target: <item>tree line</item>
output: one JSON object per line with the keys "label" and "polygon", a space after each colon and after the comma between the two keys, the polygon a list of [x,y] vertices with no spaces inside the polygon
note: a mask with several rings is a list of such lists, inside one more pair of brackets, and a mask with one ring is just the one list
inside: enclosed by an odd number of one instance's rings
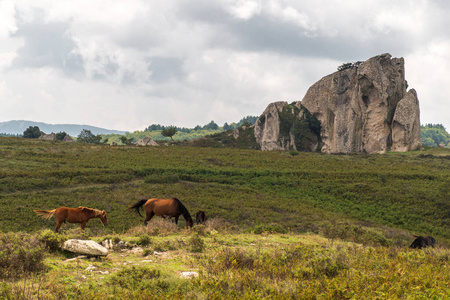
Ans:
{"label": "tree line", "polygon": [[442,124],[426,124],[425,126],[421,126],[421,138],[423,146],[427,146],[436,147],[442,145],[445,147],[450,148],[450,135]]}
{"label": "tree line", "polygon": [[[166,126],[158,124],[153,124],[144,129],[144,131],[158,131],[167,130],[173,127],[178,132],[190,133],[194,131],[205,130],[217,130],[221,127],[213,121],[211,122],[207,124],[202,126],[198,125],[193,128],[189,128],[172,126]],[[253,125],[256,121],[258,117],[256,116],[247,116],[243,118],[238,122],[229,124],[226,121],[222,127],[225,131],[234,129],[239,127],[247,123]]]}
{"label": "tree line", "polygon": [[[248,116],[239,121],[238,123],[225,124],[221,128],[213,121],[203,126],[198,125],[192,129],[173,126],[165,126],[157,124],[153,124],[147,127],[143,132],[159,132],[162,136],[170,138],[172,141],[174,135],[179,132],[187,134],[194,134],[195,132],[214,131],[221,130],[226,131],[234,129],[247,124],[252,126],[256,121],[258,117]],[[450,148],[450,135],[442,124],[427,124],[421,127],[421,139],[423,146],[437,147],[442,146]],[[89,130],[83,129],[77,137],[77,142],[99,144],[108,142],[108,138],[104,135],[95,135]],[[43,133],[38,126],[31,126],[25,130],[22,136],[23,138],[36,139],[40,137]],[[120,136],[119,141],[123,144],[130,145],[135,142],[135,137]],[[60,132],[55,134],[56,141],[57,140],[63,141],[67,134],[66,132]],[[10,134],[5,133],[0,135],[4,137],[20,137],[20,135]]]}
{"label": "tree line", "polygon": [[[144,132],[159,132],[164,137],[170,138],[173,142],[173,137],[178,131],[187,134],[193,134],[194,136],[199,135],[196,133],[221,130],[226,131],[237,128],[246,124],[253,125],[256,121],[258,117],[254,116],[248,116],[241,119],[239,122],[230,124],[226,123],[221,127],[213,121],[203,126],[198,125],[194,128],[190,128],[171,126],[166,126],[158,124],[153,124],[144,129]],[[108,138],[104,135],[95,135],[89,130],[83,129],[77,137],[77,142],[97,144],[108,143]],[[36,139],[40,137],[44,134],[39,128],[38,126],[29,126],[24,132],[22,136],[23,138]],[[130,134],[118,137],[118,141],[125,145],[130,145],[135,142],[135,138],[129,136]],[[60,132],[55,134],[57,140],[63,141],[67,134],[66,132]],[[112,137],[115,135],[108,135]]]}

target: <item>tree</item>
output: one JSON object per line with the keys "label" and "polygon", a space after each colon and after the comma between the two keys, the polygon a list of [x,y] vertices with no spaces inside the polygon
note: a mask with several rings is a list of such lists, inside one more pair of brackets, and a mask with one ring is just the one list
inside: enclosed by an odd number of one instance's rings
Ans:
{"label": "tree", "polygon": [[95,135],[89,130],[83,129],[78,136],[78,141],[85,143],[90,143],[99,144],[102,138],[102,136],[100,135]]}
{"label": "tree", "polygon": [[60,132],[56,134],[56,140],[58,140],[63,141],[65,137],[67,134],[66,132]]}
{"label": "tree", "polygon": [[121,136],[120,141],[121,139],[121,142],[125,145],[132,145],[133,143],[134,138],[133,140],[133,138],[129,138],[129,139],[125,136]]}
{"label": "tree", "polygon": [[229,125],[226,121],[223,126],[223,130],[227,131],[235,128],[232,127],[234,126]]}
{"label": "tree", "polygon": [[42,134],[38,126],[30,126],[24,131],[23,136],[24,138],[35,139],[39,138],[41,135]]}
{"label": "tree", "polygon": [[444,126],[440,124],[426,124],[425,126],[421,126],[421,138],[423,146],[427,146],[436,147],[440,145],[441,143],[445,146],[449,146],[450,144],[450,135],[446,130]]}
{"label": "tree", "polygon": [[220,127],[213,121],[210,122],[210,123],[204,126],[203,125],[203,129],[208,130],[216,130]]}
{"label": "tree", "polygon": [[238,122],[237,127],[239,127],[247,123],[252,124],[250,125],[254,125],[256,122],[258,118],[257,116],[247,116],[243,118]]}
{"label": "tree", "polygon": [[177,132],[177,128],[174,126],[170,126],[166,128],[161,131],[161,134],[165,137],[170,137],[173,142],[173,137],[176,133]]}

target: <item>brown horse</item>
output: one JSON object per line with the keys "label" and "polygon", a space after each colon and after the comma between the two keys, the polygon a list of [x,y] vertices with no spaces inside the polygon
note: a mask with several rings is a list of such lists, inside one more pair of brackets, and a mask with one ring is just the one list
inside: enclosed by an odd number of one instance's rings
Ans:
{"label": "brown horse", "polygon": [[196,213],[196,223],[199,224],[204,224],[207,220],[208,218],[204,211],[201,211],[201,210]]}
{"label": "brown horse", "polygon": [[56,209],[50,210],[34,210],[38,215],[49,220],[54,214],[57,222],[55,232],[59,232],[58,231],[63,222],[76,223],[81,223],[81,229],[84,230],[87,222],[92,218],[99,218],[105,227],[107,225],[107,221],[106,212],[99,210],[81,206],[77,208],[60,207]]}
{"label": "brown horse", "polygon": [[128,209],[135,209],[141,217],[139,209],[143,205],[147,216],[146,217],[144,223],[146,226],[154,215],[159,216],[165,218],[175,218],[175,222],[177,225],[179,216],[182,215],[186,221],[186,227],[192,227],[193,223],[192,219],[188,211],[184,205],[177,198],[167,199],[142,199],[133,205]]}

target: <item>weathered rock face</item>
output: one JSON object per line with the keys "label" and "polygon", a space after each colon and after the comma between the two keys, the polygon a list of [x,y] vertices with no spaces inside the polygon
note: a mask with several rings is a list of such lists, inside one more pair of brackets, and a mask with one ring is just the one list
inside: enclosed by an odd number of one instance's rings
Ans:
{"label": "weathered rock face", "polygon": [[255,137],[258,144],[260,144],[263,151],[278,150],[317,151],[320,143],[320,125],[317,119],[312,116],[301,104],[290,105],[286,102],[281,101],[270,104],[259,118],[255,124]]}
{"label": "weathered rock face", "polygon": [[[384,153],[391,149],[393,120],[398,104],[406,95],[407,84],[404,77],[405,71],[403,58],[391,58],[391,54],[384,54],[372,58],[364,62],[357,67],[352,67],[332,74],[323,78],[310,88],[301,102],[311,113],[321,121],[322,129],[321,134],[323,145],[321,151],[325,153],[348,153],[352,152],[375,153]],[[406,147],[411,150],[420,147],[420,125],[419,131],[409,130],[408,137],[411,147]],[[418,109],[408,110],[402,107],[404,118],[418,120],[420,115]],[[405,101],[403,107],[417,100],[417,95],[413,92],[416,100]],[[397,147],[398,150],[406,148],[404,147]],[[406,117],[407,112],[413,114]]]}
{"label": "weathered rock face", "polygon": [[396,151],[403,152],[417,149],[421,147],[420,132],[419,104],[416,91],[412,88],[401,101],[400,100],[395,111],[392,126],[392,145],[391,150]]}
{"label": "weathered rock face", "polygon": [[[391,54],[384,54],[372,58],[362,63],[345,68],[323,78],[309,88],[302,101],[296,102],[295,105],[304,115],[307,111],[320,121],[320,135],[315,145],[324,153],[349,153],[353,152],[370,153],[384,153],[389,150],[400,151],[406,151],[421,148],[419,110],[417,94],[413,89],[406,94],[407,85],[405,78],[404,62],[403,58],[391,58]],[[293,148],[299,151],[299,143],[293,139],[280,139],[280,131],[282,127],[282,120],[279,113],[287,106],[287,102],[276,102],[268,106],[257,122],[255,128],[255,137],[263,150],[276,150]],[[307,151],[314,151],[314,142],[309,141],[310,145],[301,148]],[[314,132],[315,125],[309,128]]]}
{"label": "weathered rock face", "polygon": [[108,252],[106,248],[92,240],[86,240],[70,239],[65,242],[62,246],[62,250],[66,250],[67,251],[84,255],[99,256],[107,256]]}
{"label": "weathered rock face", "polygon": [[279,142],[280,121],[279,112],[289,103],[282,101],[279,102],[272,103],[268,105],[268,106],[260,117],[257,121],[255,125],[255,136],[257,143],[261,145],[261,150],[265,151],[278,150],[285,150],[283,141]]}

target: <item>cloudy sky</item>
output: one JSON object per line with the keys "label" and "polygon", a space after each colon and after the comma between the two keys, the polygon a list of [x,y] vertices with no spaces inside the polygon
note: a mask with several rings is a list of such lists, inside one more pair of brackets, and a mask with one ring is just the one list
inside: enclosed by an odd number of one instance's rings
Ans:
{"label": "cloudy sky", "polygon": [[206,124],[213,120],[218,124],[236,122],[248,115],[260,115],[269,103],[282,100],[291,102],[301,100],[310,86],[345,62],[365,60],[378,54],[391,53],[393,57],[405,57],[406,80],[418,93],[421,112],[421,123],[440,123],[450,130],[450,1],[444,0],[245,0],[129,0],[125,1],[91,0],[66,1],[60,0],[20,1],[0,0],[0,122],[12,120],[27,120],[58,124],[62,123],[83,124],[128,131],[142,130],[151,124],[173,125],[187,127]]}

